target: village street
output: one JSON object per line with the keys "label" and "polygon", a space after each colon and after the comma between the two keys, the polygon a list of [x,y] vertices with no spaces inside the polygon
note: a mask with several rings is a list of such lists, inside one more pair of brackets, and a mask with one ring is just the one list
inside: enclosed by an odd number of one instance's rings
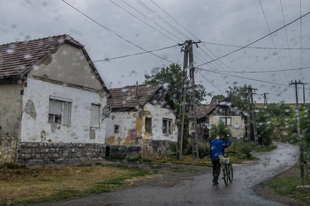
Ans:
{"label": "village street", "polygon": [[212,180],[211,169],[205,170],[205,174],[191,178],[172,187],[155,187],[147,185],[129,188],[119,191],[108,193],[104,193],[100,195],[75,199],[63,202],[51,203],[51,205],[73,206],[92,205],[153,205],[234,205],[283,205],[283,204],[267,200],[257,195],[254,191],[256,185],[263,181],[273,177],[295,165],[298,160],[298,156],[299,150],[297,146],[281,143],[277,143],[279,148],[271,152],[261,153],[252,153],[260,160],[244,165],[235,165],[234,169],[234,182],[230,185],[226,187],[221,179],[219,186],[212,186],[211,182]]}

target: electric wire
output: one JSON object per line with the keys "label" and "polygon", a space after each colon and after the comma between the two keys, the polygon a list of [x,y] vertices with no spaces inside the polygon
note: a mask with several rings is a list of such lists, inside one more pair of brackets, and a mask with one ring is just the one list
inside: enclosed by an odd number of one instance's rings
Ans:
{"label": "electric wire", "polygon": [[198,73],[206,80],[215,88],[223,94],[226,94],[223,92],[210,81],[202,74],[201,73],[198,69]]}
{"label": "electric wire", "polygon": [[[282,14],[283,21],[284,25],[285,25],[285,20],[283,7],[282,2],[282,0],[280,0],[280,2]],[[290,59],[291,67],[293,69],[294,68],[293,65],[291,54],[290,50],[288,50],[289,55]],[[290,47],[289,44],[287,30],[285,26],[285,28],[285,32],[286,36],[287,46]],[[295,75],[294,69],[293,72],[294,80],[295,78],[296,80]]]}
{"label": "electric wire", "polygon": [[[156,31],[162,34],[163,35],[176,43],[179,43],[173,39],[162,32],[158,30],[151,25],[141,19],[130,12],[121,6],[111,0],[109,0],[110,2],[122,9],[129,14],[142,22]],[[177,38],[179,37],[174,36]]]}
{"label": "electric wire", "polygon": [[173,45],[175,46],[171,46],[158,49],[151,50],[143,52],[136,53],[132,54],[125,55],[116,57],[108,58],[96,60],[92,61],[95,62],[108,61],[116,59],[129,57],[138,55],[145,54],[151,52],[159,51],[167,49],[172,48],[179,46],[180,45]]}
{"label": "electric wire", "polygon": [[[302,19],[300,18],[300,48],[302,49],[302,24]],[[300,0],[300,16],[302,15],[302,1]],[[301,68],[303,64],[303,60],[302,56],[303,58],[302,54],[302,50],[301,51],[300,55],[301,57]],[[302,75],[302,69],[301,71],[301,77]]]}
{"label": "electric wire", "polygon": [[[229,47],[233,47],[240,48],[244,46],[234,45],[226,44],[211,42],[201,41],[202,44],[208,44],[222,46]],[[277,46],[277,50],[299,50],[297,51],[302,50],[310,50],[310,48],[296,48],[288,47],[290,48],[280,47],[282,48],[278,47]],[[268,50],[272,50],[275,48],[273,47],[274,48],[268,47],[249,47],[251,46],[247,47],[247,49],[255,49]]]}
{"label": "electric wire", "polygon": [[76,8],[75,7],[64,0],[62,0],[62,1],[75,10],[81,14],[95,23],[108,31],[112,33],[123,40],[144,51],[156,57],[169,62],[174,64],[178,64],[174,62],[162,57],[152,53],[153,52],[149,52],[145,49],[138,45],[123,37],[114,31],[103,25],[89,16],[84,13]]}
{"label": "electric wire", "polygon": [[[283,70],[283,68],[284,70],[283,65],[277,50],[276,47],[274,40],[272,35],[270,35],[272,41],[277,55],[280,65],[282,69]],[[267,18],[266,16],[262,5],[261,0],[259,0],[260,5],[262,10],[262,12],[264,16],[265,22],[266,22],[269,33],[271,32],[268,21],[267,22]],[[285,75],[286,78],[288,82],[289,82],[289,81],[285,72],[286,71],[283,71]]]}
{"label": "electric wire", "polygon": [[284,28],[287,26],[288,26],[302,18],[310,14],[310,12],[307,12],[307,13],[301,16],[287,24],[279,28],[268,34],[267,34],[260,38],[252,42],[245,45],[240,48],[226,54],[219,57],[208,62],[206,62],[200,65],[197,66],[200,66],[205,65],[223,58],[228,56],[241,50],[248,47],[249,46],[254,44],[254,43],[258,42],[267,37],[273,34],[274,33],[275,33]]}

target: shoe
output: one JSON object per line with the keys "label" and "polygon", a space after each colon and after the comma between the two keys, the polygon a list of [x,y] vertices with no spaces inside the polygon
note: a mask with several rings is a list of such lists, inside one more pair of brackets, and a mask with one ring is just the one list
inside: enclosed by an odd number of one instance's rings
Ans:
{"label": "shoe", "polygon": [[216,181],[213,181],[213,184],[214,186],[220,184]]}

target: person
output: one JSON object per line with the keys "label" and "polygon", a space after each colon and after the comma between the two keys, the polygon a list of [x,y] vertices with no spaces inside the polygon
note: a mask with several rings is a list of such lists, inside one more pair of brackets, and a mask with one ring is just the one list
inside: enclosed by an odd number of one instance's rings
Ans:
{"label": "person", "polygon": [[221,155],[225,154],[224,153],[225,148],[229,147],[231,143],[230,136],[231,135],[227,134],[228,139],[227,142],[220,140],[220,138],[219,134],[216,134],[216,136],[215,140],[211,141],[210,148],[211,157],[213,170],[212,175],[213,173],[213,185],[215,185],[219,184],[218,181],[218,176],[219,178],[221,164],[218,156]]}

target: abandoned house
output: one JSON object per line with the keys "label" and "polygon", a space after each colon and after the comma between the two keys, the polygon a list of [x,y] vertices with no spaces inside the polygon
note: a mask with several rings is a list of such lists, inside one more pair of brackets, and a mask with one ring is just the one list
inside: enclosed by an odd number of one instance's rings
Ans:
{"label": "abandoned house", "polygon": [[112,112],[107,120],[106,145],[140,145],[142,148],[142,153],[143,157],[169,154],[170,150],[169,149],[170,143],[177,142],[177,137],[178,131],[175,123],[176,119],[173,109],[173,103],[167,91],[162,84],[156,83],[157,84],[152,84],[129,86],[122,88],[118,88],[110,89],[111,98],[108,99],[108,103],[112,108]]}
{"label": "abandoned house", "polygon": [[[217,125],[221,122],[223,122],[225,126],[231,129],[232,133],[232,138],[237,140],[245,138],[245,116],[243,112],[236,108],[226,99],[214,99],[209,106],[196,106],[197,126],[197,133],[199,142],[204,142],[209,141],[209,130],[212,124]],[[213,138],[215,137],[210,137]]]}
{"label": "abandoned house", "polygon": [[0,162],[17,162],[23,165],[31,165],[79,163],[89,159],[99,159],[104,156],[105,150],[106,122],[102,113],[102,108],[106,105],[109,92],[98,72],[82,44],[67,35],[62,35],[21,42],[8,43],[0,46],[0,133],[1,141]]}

